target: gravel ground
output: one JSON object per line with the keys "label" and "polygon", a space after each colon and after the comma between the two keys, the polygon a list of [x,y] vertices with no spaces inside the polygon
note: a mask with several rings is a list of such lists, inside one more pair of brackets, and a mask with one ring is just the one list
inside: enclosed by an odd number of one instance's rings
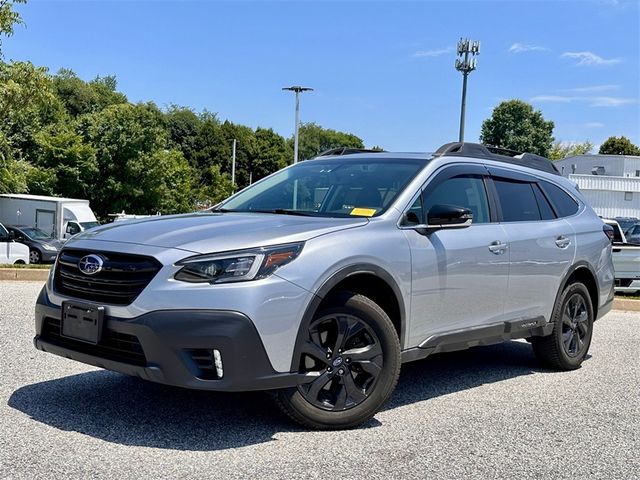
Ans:
{"label": "gravel ground", "polygon": [[391,403],[362,429],[339,432],[307,432],[295,426],[279,413],[263,393],[227,394],[190,391],[148,383],[84,365],[33,349],[32,311],[41,283],[0,282],[0,478],[339,478],[343,479],[432,478],[640,478],[640,313],[614,311],[598,323],[590,357],[577,372],[557,373],[538,368],[528,343],[516,342],[441,355],[405,366]]}

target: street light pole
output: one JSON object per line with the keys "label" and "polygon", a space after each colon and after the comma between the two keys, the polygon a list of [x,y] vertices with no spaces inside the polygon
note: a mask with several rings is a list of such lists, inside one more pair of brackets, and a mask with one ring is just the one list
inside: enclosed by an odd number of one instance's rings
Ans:
{"label": "street light pole", "polygon": [[476,62],[475,55],[479,55],[480,49],[480,42],[461,38],[458,43],[457,52],[458,57],[463,57],[456,59],[455,68],[463,74],[463,82],[460,119],[459,139],[460,143],[464,141],[464,135],[466,104],[467,82],[469,73],[476,69]]}
{"label": "street light pole", "polygon": [[293,86],[289,87],[283,87],[282,90],[295,92],[295,118],[294,141],[294,164],[298,162],[299,140],[299,93],[307,91],[313,91],[313,88],[298,86]]}

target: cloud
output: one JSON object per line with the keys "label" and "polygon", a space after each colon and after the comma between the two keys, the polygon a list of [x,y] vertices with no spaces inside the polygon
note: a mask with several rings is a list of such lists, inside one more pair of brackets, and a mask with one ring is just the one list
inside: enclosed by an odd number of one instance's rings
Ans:
{"label": "cloud", "polygon": [[414,57],[435,57],[454,52],[455,50],[455,46],[448,46],[448,47],[440,49],[429,50],[425,51],[418,51],[413,54]]}
{"label": "cloud", "polygon": [[508,53],[518,54],[521,53],[535,51],[549,51],[549,49],[545,47],[536,45],[525,44],[521,43],[515,43],[508,49]]}
{"label": "cloud", "polygon": [[589,106],[596,107],[617,107],[623,105],[631,104],[636,103],[636,100],[631,98],[625,98],[615,97],[602,96],[591,98],[592,102]]}
{"label": "cloud", "polygon": [[577,93],[595,93],[609,91],[617,90],[621,87],[618,85],[608,84],[606,85],[599,85],[584,87],[579,87],[568,89],[562,91]]}
{"label": "cloud", "polygon": [[575,96],[553,95],[539,95],[531,98],[530,101],[540,103],[562,103],[583,102],[587,103],[589,107],[617,107],[629,104],[637,103],[637,100],[632,98],[628,98],[604,96]]}
{"label": "cloud", "polygon": [[577,60],[576,65],[581,66],[603,66],[616,64],[621,62],[621,58],[616,58],[606,59],[592,52],[586,51],[581,52],[565,52],[560,57],[573,59]]}
{"label": "cloud", "polygon": [[584,127],[591,128],[601,128],[605,126],[603,123],[597,122],[588,122],[584,124]]}

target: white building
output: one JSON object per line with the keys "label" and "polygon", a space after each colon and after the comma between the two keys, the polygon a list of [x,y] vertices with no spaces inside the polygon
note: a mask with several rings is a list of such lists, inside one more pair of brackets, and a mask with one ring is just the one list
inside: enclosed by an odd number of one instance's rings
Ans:
{"label": "white building", "polygon": [[578,155],[554,162],[556,166],[564,176],[574,181],[578,186],[589,203],[600,216],[608,218],[619,217],[633,217],[640,218],[640,157],[636,156],[610,155]]}

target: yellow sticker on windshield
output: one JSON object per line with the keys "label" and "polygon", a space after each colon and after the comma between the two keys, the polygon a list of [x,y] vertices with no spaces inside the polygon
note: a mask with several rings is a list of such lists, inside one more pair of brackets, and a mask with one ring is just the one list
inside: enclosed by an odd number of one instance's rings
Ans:
{"label": "yellow sticker on windshield", "polygon": [[371,217],[372,216],[376,213],[376,209],[364,208],[353,208],[350,213],[350,215],[354,215]]}

